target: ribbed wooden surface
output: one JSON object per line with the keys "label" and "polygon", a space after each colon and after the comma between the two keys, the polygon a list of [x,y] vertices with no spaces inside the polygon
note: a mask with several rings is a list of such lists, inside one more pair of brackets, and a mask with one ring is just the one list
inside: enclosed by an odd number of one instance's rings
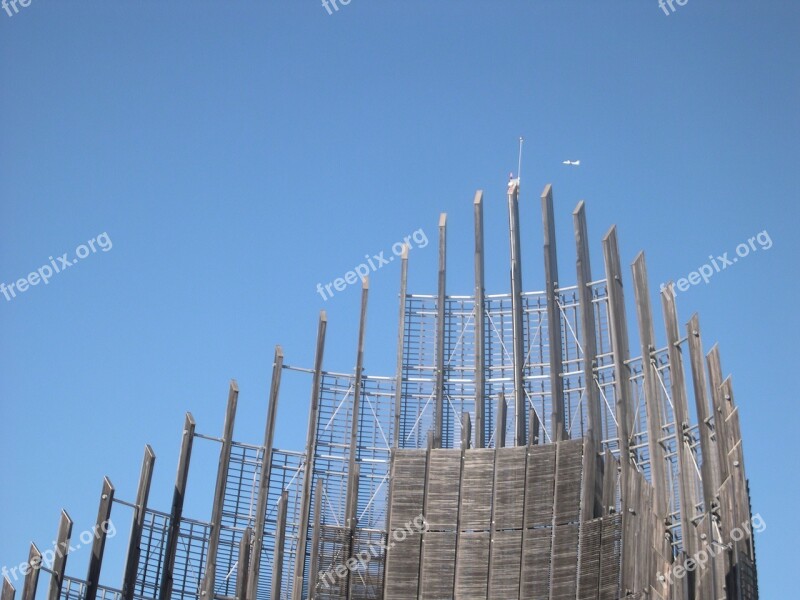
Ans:
{"label": "ribbed wooden surface", "polygon": [[530,456],[528,457],[526,482],[527,492],[525,499],[525,524],[526,528],[537,526],[552,526],[553,516],[553,503],[555,480],[556,443],[540,446],[534,446],[529,449]]}
{"label": "ribbed wooden surface", "polygon": [[475,449],[465,453],[462,487],[464,491],[461,498],[461,530],[488,530],[490,526],[492,502],[494,459],[494,449]]}
{"label": "ribbed wooden surface", "polygon": [[578,575],[578,600],[596,600],[599,588],[601,548],[603,523],[602,518],[582,523],[580,531],[580,551]]}
{"label": "ribbed wooden surface", "polygon": [[495,530],[508,529],[521,529],[523,524],[524,493],[526,476],[525,472],[527,447],[510,447],[497,450],[495,466],[495,479],[494,526]]}
{"label": "ribbed wooden surface", "polygon": [[408,450],[402,449],[396,451],[393,465],[394,473],[392,495],[391,518],[390,529],[394,530],[402,528],[407,524],[422,514],[425,486],[426,456],[428,452],[424,449],[418,449]]}
{"label": "ribbed wooden surface", "polygon": [[581,485],[582,467],[583,439],[576,439],[563,442],[557,445],[555,493],[555,525],[578,522],[580,516]]}
{"label": "ribbed wooden surface", "polygon": [[386,580],[384,600],[406,600],[417,597],[419,578],[421,536],[418,532],[409,535],[402,541],[396,541],[391,539],[387,556]]}
{"label": "ribbed wooden surface", "polygon": [[492,553],[490,572],[490,598],[502,599],[517,598],[519,594],[520,576],[520,568],[522,533],[521,529],[516,530],[496,531],[493,540],[491,549]]}
{"label": "ribbed wooden surface", "polygon": [[621,563],[622,515],[611,515],[603,519],[600,561],[599,593],[598,600],[616,600],[619,596],[619,586]]}
{"label": "ribbed wooden surface", "polygon": [[577,581],[578,545],[579,530],[577,522],[556,526],[553,538],[553,547],[551,563],[551,600],[573,600],[576,596]]}
{"label": "ribbed wooden surface", "polygon": [[427,600],[446,600],[454,598],[456,536],[455,531],[449,532],[429,532],[424,535],[423,546],[423,559],[421,581],[421,593],[420,598]]}
{"label": "ribbed wooden surface", "polygon": [[434,449],[431,453],[427,489],[427,508],[425,516],[430,530],[456,530],[459,504],[460,484],[461,451],[457,449]]}
{"label": "ribbed wooden surface", "polygon": [[473,600],[486,599],[487,595],[489,551],[490,535],[488,531],[482,532],[462,532],[459,538],[456,577],[456,597]]}
{"label": "ribbed wooden surface", "polygon": [[549,598],[552,533],[552,527],[526,530],[522,557],[523,561],[521,587],[521,598],[532,599]]}

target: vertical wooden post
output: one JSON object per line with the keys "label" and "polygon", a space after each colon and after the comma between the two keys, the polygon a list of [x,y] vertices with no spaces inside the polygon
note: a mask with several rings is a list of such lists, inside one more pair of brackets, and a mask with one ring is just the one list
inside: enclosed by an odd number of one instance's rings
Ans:
{"label": "vertical wooden post", "polygon": [[[630,393],[629,372],[625,363],[629,358],[629,344],[622,275],[616,228],[612,226],[604,237],[602,243],[603,247],[608,297],[609,325],[612,351],[614,356],[615,410],[617,419],[620,454],[621,478],[621,489],[627,490],[627,482],[631,467],[630,440],[633,416]],[[624,499],[622,508],[627,508]]]}
{"label": "vertical wooden post", "polygon": [[274,433],[277,416],[278,402],[284,356],[281,346],[277,346],[274,353],[273,366],[264,439],[264,452],[262,458],[258,487],[252,549],[249,555],[251,560],[248,571],[248,579],[246,593],[249,600],[257,600],[261,561],[271,473]]}
{"label": "vertical wooden post", "polygon": [[93,533],[93,541],[86,581],[86,590],[84,600],[96,600],[102,564],[115,489],[108,478],[104,478],[96,523]]}
{"label": "vertical wooden post", "polygon": [[689,433],[690,423],[685,384],[685,373],[682,353],[677,309],[675,301],[674,284],[670,283],[661,293],[670,366],[670,383],[675,421],[676,449],[679,480],[680,509],[681,526],[684,550],[689,557],[693,557],[698,550],[699,536],[694,523],[695,509],[697,502],[694,469]]}
{"label": "vertical wooden post", "polygon": [[[346,507],[347,546],[344,552],[348,559],[354,557],[357,543],[356,530],[358,519],[358,491],[360,480],[360,462],[356,462],[352,470],[349,475],[348,500]],[[353,597],[353,589],[354,579],[352,570],[348,568],[345,583],[345,591],[347,600]]]}
{"label": "vertical wooden post", "polygon": [[544,258],[547,300],[547,310],[549,353],[550,359],[550,386],[552,409],[551,424],[553,442],[567,439],[567,433],[565,417],[564,396],[562,380],[563,363],[562,348],[562,330],[561,315],[559,307],[557,253],[552,191],[552,187],[549,183],[544,189],[541,195],[541,201],[544,236]]}
{"label": "vertical wooden post", "polygon": [[37,592],[39,576],[43,557],[36,545],[32,543],[30,549],[28,563],[30,567],[25,577],[23,587],[22,600],[35,600]]}
{"label": "vertical wooden post", "polygon": [[145,453],[141,470],[136,502],[129,540],[129,545],[123,582],[122,600],[132,600],[134,595],[141,551],[140,547],[153,472],[154,464],[156,456],[149,444],[145,449]]}
{"label": "vertical wooden post", "polygon": [[404,243],[401,258],[401,276],[399,298],[398,333],[396,355],[395,407],[394,412],[394,434],[392,442],[392,448],[399,448],[403,446],[401,427],[401,417],[403,410],[403,376],[405,340],[406,307],[408,265],[408,245]]}
{"label": "vertical wooden post", "polygon": [[507,415],[507,405],[504,394],[500,393],[498,400],[496,422],[495,445],[495,449],[501,448],[505,447],[506,443]]}
{"label": "vertical wooden post", "polygon": [[585,433],[586,445],[583,457],[583,478],[581,502],[581,520],[586,521],[602,515],[603,479],[602,438],[602,408],[595,377],[597,350],[596,325],[590,285],[592,280],[587,226],[584,201],[580,201],[573,213],[573,224],[577,256],[576,264],[578,295],[580,306],[580,318],[582,334],[584,385],[584,397],[587,409],[588,423]]}
{"label": "vertical wooden post", "polygon": [[[346,526],[350,532],[350,546],[348,550],[348,558],[353,556],[354,551],[355,531],[357,523],[358,490],[360,467],[358,461],[359,445],[360,403],[362,391],[364,350],[369,286],[368,279],[364,279],[362,286],[361,311],[360,316],[357,355],[350,429],[348,479],[345,505],[348,511]],[[348,570],[347,580],[348,598],[352,583],[352,575]]]}
{"label": "vertical wooden post", "polygon": [[470,416],[471,415],[467,412],[462,413],[461,434],[461,449],[466,450],[470,448],[471,436],[471,429],[472,431]]}
{"label": "vertical wooden post", "polygon": [[446,303],[446,213],[441,213],[439,223],[438,295],[437,301],[436,347],[435,366],[435,392],[434,439],[434,447],[438,448],[442,447],[442,442],[444,423],[444,389],[445,353],[444,349],[445,337]]}
{"label": "vertical wooden post", "polygon": [[524,344],[524,335],[522,296],[521,252],[519,206],[519,179],[513,179],[509,182],[507,195],[508,201],[510,244],[510,268],[512,313],[513,351],[514,405],[514,445],[526,445],[526,401],[524,375],[524,366],[526,355]]}
{"label": "vertical wooden post", "polygon": [[173,577],[180,528],[187,485],[190,462],[196,425],[195,421],[191,413],[187,413],[185,417],[177,472],[170,515],[164,559],[164,570],[158,596],[159,600],[170,600],[172,591]]}
{"label": "vertical wooden post", "polygon": [[728,456],[730,450],[728,442],[729,438],[727,430],[727,417],[730,412],[727,405],[721,388],[723,379],[718,345],[715,344],[706,356],[714,411],[714,420],[715,434],[718,451],[719,481],[722,485],[730,474],[730,468]]}
{"label": "vertical wooden post", "polygon": [[15,589],[12,585],[8,578],[4,577],[3,579],[2,594],[0,594],[0,600],[14,600],[15,596]]}
{"label": "vertical wooden post", "polygon": [[656,516],[663,522],[667,514],[667,499],[670,490],[667,483],[664,445],[660,441],[663,431],[661,393],[658,382],[658,375],[652,362],[655,351],[655,336],[649,294],[649,288],[644,253],[639,253],[632,266],[642,358],[642,367],[644,375],[645,400],[648,428],[648,442],[650,454],[650,463],[655,500],[654,504]]}
{"label": "vertical wooden post", "polygon": [[292,594],[293,600],[301,600],[303,593],[303,582],[309,521],[311,490],[314,472],[314,463],[316,452],[316,440],[319,403],[322,381],[322,366],[324,354],[325,338],[327,326],[327,317],[325,311],[321,311],[319,319],[315,357],[315,361],[306,444],[306,452],[298,529],[298,538],[296,558],[293,579],[294,584]]}
{"label": "vertical wooden post", "polygon": [[612,350],[614,358],[615,408],[618,432],[620,459],[620,483],[623,538],[622,555],[621,593],[636,590],[636,564],[637,556],[635,551],[636,517],[640,510],[637,493],[633,493],[632,479],[638,476],[634,463],[630,445],[634,414],[630,391],[629,369],[626,363],[629,358],[629,339],[621,264],[616,226],[612,226],[602,239],[608,298],[608,316]]}
{"label": "vertical wooden post", "polygon": [[230,384],[226,414],[217,474],[217,478],[210,527],[205,573],[202,584],[201,593],[202,600],[214,600],[215,592],[217,558],[226,486],[231,453],[232,441],[239,391],[237,382],[233,379]]}
{"label": "vertical wooden post", "polygon": [[485,444],[485,397],[486,389],[485,378],[486,374],[485,355],[485,291],[483,197],[483,190],[478,190],[475,195],[473,204],[475,227],[475,255],[474,259],[475,279],[475,320],[474,324],[475,332],[475,444],[475,448],[483,448]]}
{"label": "vertical wooden post", "polygon": [[251,547],[250,543],[254,531],[248,526],[243,533],[239,545],[239,551],[237,565],[236,594],[237,600],[255,600],[255,596],[249,596],[248,591],[248,574],[250,566],[250,553]]}
{"label": "vertical wooden post", "polygon": [[[693,386],[702,458],[701,470],[705,516],[703,520],[701,537],[705,537],[705,544],[712,545],[714,540],[714,522],[717,518],[718,507],[717,494],[719,487],[719,474],[717,465],[717,447],[712,435],[711,421],[706,374],[703,361],[703,347],[698,314],[694,314],[686,327],[692,374]],[[710,556],[710,562],[707,568],[709,574],[712,598],[717,598],[724,585],[724,580],[719,568],[715,567],[717,556]],[[698,583],[703,580],[698,577]]]}
{"label": "vertical wooden post", "polygon": [[[278,503],[277,512],[277,518],[272,580],[271,599],[277,599],[281,598],[281,594],[285,543],[287,515],[288,491],[284,490]],[[302,588],[302,580],[298,580],[296,587]]]}
{"label": "vertical wooden post", "polygon": [[[314,523],[312,531],[312,537],[308,577],[307,581],[308,593],[308,600],[314,600],[317,595],[317,591],[319,568],[319,551],[322,520],[321,514],[322,510],[322,498],[324,494],[324,480],[320,478],[317,482],[315,489],[314,504]],[[295,582],[294,584],[295,588],[299,584]],[[387,525],[390,520],[387,517]]]}
{"label": "vertical wooden post", "polygon": [[60,600],[70,544],[73,522],[66,511],[62,511],[60,520],[56,545],[56,555],[52,567],[52,572],[48,594],[48,600]]}
{"label": "vertical wooden post", "polygon": [[529,412],[529,437],[528,441],[530,446],[534,446],[539,444],[540,438],[540,428],[541,428],[539,416],[533,408]]}

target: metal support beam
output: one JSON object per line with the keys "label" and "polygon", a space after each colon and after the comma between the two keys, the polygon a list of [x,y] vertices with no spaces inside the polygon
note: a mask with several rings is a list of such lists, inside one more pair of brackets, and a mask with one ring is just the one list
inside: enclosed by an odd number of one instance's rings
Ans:
{"label": "metal support beam", "polygon": [[243,533],[239,545],[239,551],[237,563],[236,596],[237,600],[255,600],[256,596],[249,596],[247,588],[249,577],[251,541],[253,534],[253,530],[248,526]]}
{"label": "metal support beam", "polygon": [[203,600],[214,600],[215,594],[216,568],[218,549],[220,537],[223,507],[231,452],[232,441],[239,391],[236,381],[232,379],[229,389],[229,393],[217,474],[217,478],[211,518],[205,573],[201,589],[201,596]]}
{"label": "metal support beam", "polygon": [[[314,600],[317,595],[317,588],[319,577],[319,554],[320,538],[322,522],[322,498],[324,494],[324,479],[319,479],[315,488],[314,505],[314,524],[312,530],[312,537],[307,585],[308,593],[308,600]],[[390,520],[387,517],[387,525]]]}
{"label": "metal support beam", "polygon": [[662,290],[661,295],[670,367],[670,383],[675,421],[676,449],[679,480],[680,511],[683,549],[688,556],[695,556],[699,548],[699,535],[694,524],[695,508],[697,504],[694,466],[692,456],[691,439],[689,435],[690,423],[688,404],[685,383],[685,372],[680,344],[681,343],[678,316],[675,300],[674,284],[670,283]]}
{"label": "metal support beam", "polygon": [[510,268],[512,316],[513,350],[514,406],[514,446],[526,446],[526,401],[524,373],[526,354],[524,344],[524,335],[522,297],[521,252],[519,206],[519,179],[513,179],[509,182],[507,195],[508,199],[509,228],[510,238]]}
{"label": "metal support beam", "polygon": [[30,549],[28,563],[30,566],[24,580],[22,596],[22,600],[35,600],[37,592],[39,576],[43,558],[41,553],[36,545],[32,543]]}
{"label": "metal support beam", "polygon": [[[284,490],[278,503],[274,557],[273,562],[272,585],[270,598],[275,599],[281,598],[282,581],[284,557],[284,551],[286,535],[287,508],[288,500],[288,491]],[[302,589],[302,581],[301,579],[299,587]],[[251,600],[255,600],[254,596]]]}
{"label": "metal support beam", "polygon": [[59,525],[55,556],[51,569],[52,573],[47,598],[49,600],[60,600],[70,544],[73,522],[66,511],[62,511]]}
{"label": "metal support beam", "polygon": [[601,400],[595,380],[595,372],[597,361],[597,350],[596,327],[591,285],[592,279],[587,226],[584,200],[580,201],[573,213],[573,224],[576,247],[576,264],[578,295],[580,306],[580,318],[582,337],[584,383],[584,399],[587,409],[588,422],[585,434],[586,445],[583,457],[583,476],[581,506],[581,520],[588,521],[603,514],[603,460],[601,455],[603,437]]}
{"label": "metal support beam", "polygon": [[249,555],[251,559],[248,571],[248,579],[246,593],[249,600],[255,600],[258,595],[258,590],[262,552],[271,474],[274,434],[277,417],[278,402],[284,356],[281,346],[276,346],[274,355],[272,375],[269,395],[266,425],[264,439],[264,451],[262,457],[259,479],[252,549]]}
{"label": "metal support beam", "polygon": [[544,238],[544,260],[547,302],[547,310],[550,374],[550,388],[552,408],[551,422],[552,440],[559,441],[567,439],[567,435],[562,377],[563,366],[562,345],[562,329],[561,316],[559,307],[557,251],[553,205],[552,187],[549,183],[544,189],[541,195],[541,202]]}
{"label": "metal support beam", "polygon": [[155,460],[155,454],[148,444],[145,448],[145,452],[141,469],[136,502],[129,540],[129,544],[123,581],[122,600],[133,600],[141,552],[140,547],[150,489],[151,485]]}
{"label": "metal support beam", "polygon": [[164,560],[164,572],[162,577],[158,596],[159,600],[170,600],[172,591],[173,577],[179,535],[187,484],[196,424],[191,413],[187,413],[185,417],[177,472],[170,515]]}
{"label": "metal support beam", "polygon": [[293,582],[297,582],[293,587],[292,596],[293,600],[302,600],[303,594],[303,581],[309,520],[311,492],[314,470],[314,463],[316,452],[316,440],[318,416],[322,377],[322,366],[324,354],[325,338],[327,326],[327,316],[323,310],[319,317],[312,388],[306,444],[306,452],[298,528],[298,540]]}
{"label": "metal support beam", "polygon": [[406,307],[408,267],[408,244],[404,244],[401,256],[401,273],[399,298],[398,332],[396,358],[395,410],[394,415],[394,434],[391,447],[398,448],[402,446],[401,437],[401,417],[403,410],[402,404],[404,387],[403,380],[404,353],[405,343]]}
{"label": "metal support beam", "polygon": [[653,361],[655,352],[655,335],[649,295],[649,288],[644,253],[639,253],[632,266],[642,358],[642,367],[644,375],[645,404],[647,416],[648,432],[648,441],[654,498],[654,511],[659,521],[663,522],[667,515],[667,499],[670,492],[667,484],[665,450],[661,440],[663,423],[662,418],[662,398]]}
{"label": "metal support beam", "polygon": [[446,213],[441,213],[439,223],[438,287],[437,306],[435,371],[435,386],[434,447],[438,448],[442,447],[444,420],[444,389],[445,353],[444,349],[445,335],[446,303]]}
{"label": "metal support beam", "polygon": [[110,523],[111,512],[115,489],[108,478],[104,478],[96,523],[94,530],[94,536],[86,580],[86,588],[84,600],[96,600],[106,541]]}
{"label": "metal support beam", "polygon": [[474,259],[475,283],[474,327],[475,331],[475,419],[474,423],[475,431],[475,448],[483,448],[485,444],[485,398],[486,388],[485,339],[486,311],[485,306],[484,231],[483,206],[483,190],[478,190],[475,195],[473,204],[475,227],[475,255]]}

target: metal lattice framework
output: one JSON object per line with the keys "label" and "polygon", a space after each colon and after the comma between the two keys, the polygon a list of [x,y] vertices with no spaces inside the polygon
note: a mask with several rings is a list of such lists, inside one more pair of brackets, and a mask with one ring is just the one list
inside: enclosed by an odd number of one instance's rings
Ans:
{"label": "metal lattice framework", "polygon": [[[752,533],[737,540],[734,531],[751,516],[739,421],[730,378],[724,380],[717,347],[705,356],[696,314],[681,333],[671,286],[661,291],[666,347],[657,347],[644,254],[637,256],[632,266],[639,353],[631,353],[615,227],[603,239],[604,277],[592,276],[584,203],[573,211],[577,285],[560,286],[551,186],[541,196],[545,266],[544,290],[525,292],[522,286],[518,180],[511,180],[508,191],[511,273],[510,293],[484,293],[483,195],[475,195],[475,285],[473,295],[447,295],[446,218],[439,221],[439,265],[437,294],[414,294],[407,291],[408,251],[402,253],[396,373],[386,377],[364,373],[363,365],[368,286],[364,281],[355,370],[347,375],[323,370],[327,316],[320,315],[314,366],[308,369],[284,365],[282,349],[276,349],[263,444],[248,444],[233,440],[239,389],[231,382],[222,437],[198,434],[192,415],[186,416],[173,503],[166,511],[147,506],[155,456],[147,447],[136,501],[117,500],[110,482],[105,479],[97,524],[118,504],[134,510],[129,549],[120,590],[100,585],[105,536],[96,538],[86,579],[65,576],[67,556],[58,556],[52,565],[30,570],[22,598],[34,600],[41,570],[50,574],[49,599],[97,600],[374,598],[511,597],[588,598],[758,598]],[[288,370],[309,378],[311,398],[305,449],[278,450],[273,443],[282,373]],[[204,522],[182,515],[193,445],[199,441],[219,446],[219,463],[211,513]],[[414,506],[432,529],[408,534],[398,555],[385,549]],[[717,555],[684,584],[672,575],[700,550]],[[57,542],[69,546],[73,521],[63,512]],[[511,510],[509,502],[527,495],[530,507]],[[413,572],[417,587],[390,577]],[[13,600],[14,588],[6,580],[1,600]],[[41,565],[42,553],[33,544],[29,561]],[[372,557],[353,569],[352,562],[367,553]]]}

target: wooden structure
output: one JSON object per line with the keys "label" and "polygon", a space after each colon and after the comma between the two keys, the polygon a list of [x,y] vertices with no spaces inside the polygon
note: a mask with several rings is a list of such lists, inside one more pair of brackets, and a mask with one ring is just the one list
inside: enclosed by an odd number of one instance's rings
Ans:
{"label": "wooden structure", "polygon": [[[440,217],[437,293],[422,296],[408,292],[409,247],[402,248],[396,372],[380,377],[364,371],[365,347],[369,285],[364,281],[353,373],[324,370],[327,315],[320,313],[313,368],[286,366],[280,346],[275,351],[264,439],[252,445],[234,440],[239,387],[231,381],[222,437],[200,434],[191,415],[185,417],[173,503],[163,511],[148,504],[155,454],[146,448],[137,497],[132,503],[117,498],[110,480],[103,481],[98,526],[121,504],[134,510],[127,559],[120,587],[103,585],[104,535],[94,540],[88,574],[84,579],[67,574],[68,555],[28,573],[21,590],[24,600],[35,599],[41,570],[49,573],[48,599],[203,600],[421,598],[586,600],[590,599],[751,600],[757,598],[755,551],[739,418],[730,378],[725,379],[716,346],[705,357],[697,315],[681,328],[671,287],[661,291],[664,331],[658,335],[643,253],[632,264],[632,294],[636,307],[639,356],[631,356],[623,273],[614,226],[602,239],[603,274],[593,275],[585,207],[581,201],[572,215],[575,243],[575,286],[560,284],[553,190],[548,184],[541,195],[544,290],[526,293],[522,283],[523,246],[519,179],[508,187],[511,291],[487,295],[485,288],[483,192],[475,194],[474,282],[458,282],[474,292],[464,296],[448,294],[446,217]],[[307,378],[311,391],[306,447],[287,450],[272,447],[283,374]],[[216,483],[207,521],[186,518],[184,504],[195,443],[216,444],[219,449]],[[65,511],[58,530],[58,543],[68,546],[74,525]],[[41,565],[42,552],[32,544],[29,562]],[[7,580],[1,600],[13,600],[16,590]]]}

